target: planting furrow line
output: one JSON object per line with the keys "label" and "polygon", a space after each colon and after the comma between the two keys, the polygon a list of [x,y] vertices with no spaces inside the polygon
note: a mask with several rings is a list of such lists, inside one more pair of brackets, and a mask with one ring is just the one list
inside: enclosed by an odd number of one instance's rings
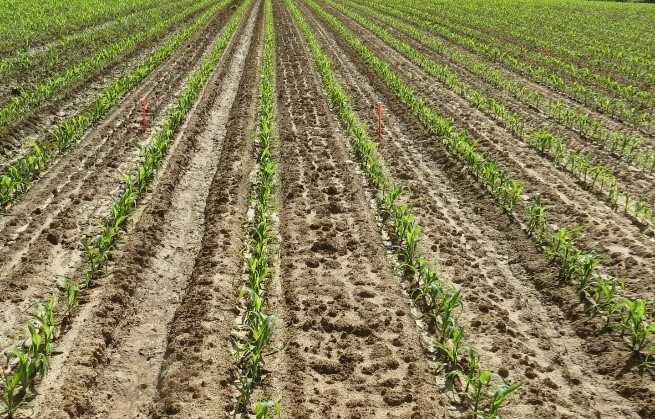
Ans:
{"label": "planting furrow line", "polygon": [[[473,341],[488,367],[511,381],[522,381],[522,388],[505,411],[506,417],[552,415],[583,417],[610,416],[636,417],[633,412],[639,411],[643,398],[635,395],[628,400],[621,395],[633,386],[627,377],[616,387],[614,382],[595,370],[597,365],[608,365],[607,359],[599,361],[592,348],[585,352],[585,346],[608,345],[613,349],[602,351],[619,369],[624,365],[625,349],[606,337],[586,341],[578,336],[599,328],[592,324],[586,330],[578,323],[568,324],[565,317],[578,318],[559,297],[556,304],[543,298],[544,292],[536,289],[534,282],[550,284],[555,273],[516,223],[508,225],[506,218],[497,207],[479,201],[481,197],[472,181],[461,172],[461,167],[436,150],[429,135],[377,81],[375,91],[367,78],[353,63],[334,37],[312,18],[309,24],[319,33],[323,44],[330,52],[335,68],[354,100],[352,104],[362,121],[370,120],[369,132],[375,133],[377,128],[371,117],[371,104],[383,100],[385,105],[383,133],[378,151],[395,179],[401,179],[407,190],[406,196],[422,229],[419,251],[430,260],[438,260],[443,281],[451,286],[464,286],[468,299],[458,317],[460,324],[472,331],[463,340],[464,346]],[[579,298],[570,291],[567,302],[577,304]],[[555,295],[565,290],[550,288]]]}
{"label": "planting furrow line", "polygon": [[[110,212],[113,197],[117,194],[122,180],[117,174],[128,172],[141,158],[142,150],[152,142],[154,135],[163,125],[166,116],[172,109],[188,78],[211,50],[212,45],[229,16],[225,9],[218,14],[178,52],[158,68],[106,118],[86,135],[82,144],[65,155],[32,187],[23,200],[15,204],[0,220],[0,320],[0,347],[8,347],[16,340],[11,332],[22,321],[31,301],[46,295],[52,288],[52,278],[68,276],[81,269],[83,261],[79,240],[83,237],[95,234],[104,216]],[[150,99],[150,115],[153,120],[151,129],[144,131],[135,129],[138,113],[133,104],[146,94]]]}
{"label": "planting furrow line", "polygon": [[[75,278],[64,283],[64,297],[66,304],[66,316],[72,315],[81,291],[88,287],[91,281],[106,264],[119,234],[124,231],[126,222],[135,209],[138,200],[145,196],[149,184],[155,179],[156,171],[161,164],[176,131],[181,126],[213,70],[217,64],[246,12],[250,2],[244,2],[227,24],[210,53],[196,72],[191,76],[174,109],[161,130],[156,136],[153,143],[144,150],[143,161],[123,178],[122,192],[112,206],[110,215],[100,229],[100,234],[84,242],[86,268],[81,278]],[[27,339],[28,345],[12,350],[12,355],[16,360],[5,380],[3,394],[6,412],[11,413],[18,407],[20,402],[37,377],[45,375],[53,352],[57,329],[60,320],[57,317],[57,299],[56,294],[47,303],[37,305],[36,320],[29,320],[30,332]]]}
{"label": "planting furrow line", "polygon": [[380,6],[380,10],[384,10],[385,14],[376,13],[374,8],[356,3],[349,3],[369,16],[391,26],[391,30],[401,33],[441,57],[445,58],[497,88],[501,89],[520,101],[539,110],[566,127],[580,134],[583,139],[591,140],[602,149],[608,152],[611,157],[617,157],[646,171],[655,171],[655,154],[648,139],[612,126],[604,120],[583,110],[579,110],[562,100],[552,98],[547,94],[525,82],[511,78],[492,66],[484,63],[471,53],[463,53],[449,46],[438,38],[394,17],[400,13],[393,8]]}
{"label": "planting furrow line", "polygon": [[8,126],[33,111],[40,105],[46,102],[61,91],[83,80],[93,72],[104,68],[112,62],[121,58],[139,46],[164,34],[180,22],[188,15],[202,8],[202,2],[188,10],[184,10],[164,20],[159,21],[148,29],[128,36],[94,53],[89,57],[78,63],[55,74],[43,82],[36,85],[33,89],[24,91],[0,105],[0,132],[4,132]]}
{"label": "planting furrow line", "polygon": [[556,133],[513,112],[500,102],[488,96],[475,87],[463,81],[446,66],[435,62],[406,43],[395,38],[384,29],[332,2],[328,2],[343,14],[374,34],[382,41],[441,82],[444,86],[451,90],[484,113],[489,115],[529,146],[551,160],[556,167],[571,173],[589,188],[604,197],[612,208],[622,208],[628,216],[642,223],[653,226],[655,222],[653,206],[644,197],[632,195],[628,190],[629,186],[619,180],[614,172],[584,152],[569,148],[566,141]]}
{"label": "planting furrow line", "polygon": [[420,334],[413,320],[408,299],[398,296],[402,289],[392,274],[393,264],[389,259],[363,187],[363,177],[350,159],[346,141],[332,112],[309,53],[287,8],[280,1],[274,2],[278,68],[276,78],[280,147],[279,174],[280,256],[279,281],[272,281],[269,291],[269,306],[276,315],[276,330],[270,343],[271,353],[266,355],[266,377],[256,392],[257,399],[268,398],[281,402],[285,417],[309,417],[442,416],[446,397],[436,391],[430,371],[433,367],[422,353]]}
{"label": "planting furrow line", "polygon": [[97,96],[92,106],[71,117],[66,118],[62,123],[57,126],[52,134],[35,142],[31,149],[27,154],[3,169],[0,178],[0,208],[4,209],[11,202],[26,192],[31,182],[44,172],[52,163],[55,158],[77,143],[83,136],[88,127],[98,122],[128,94],[133,88],[137,86],[156,68],[168,58],[217,13],[228,4],[230,0],[225,0],[212,7],[204,13],[189,26],[179,31],[135,69],[117,79]]}
{"label": "planting furrow line", "polygon": [[[191,2],[187,1],[182,3],[170,2],[159,5],[141,9],[135,13],[128,16],[109,21],[87,32],[73,34],[61,40],[52,42],[41,49],[30,54],[24,54],[0,60],[0,77],[7,77],[11,82],[1,87],[0,94],[5,94],[29,80],[33,82],[33,76],[53,73],[58,67],[67,66],[87,55],[109,44],[120,34],[133,34],[137,29],[151,25],[154,19],[160,19],[165,16],[172,16],[172,11],[190,8]],[[62,56],[62,51],[66,51],[67,55]],[[75,50],[71,51],[74,45]]]}
{"label": "planting furrow line", "polygon": [[[543,245],[546,255],[560,267],[560,282],[575,284],[580,294],[593,300],[596,310],[604,315],[622,340],[625,333],[630,336],[629,346],[639,355],[642,367],[652,363],[655,352],[655,327],[652,322],[652,303],[646,300],[618,295],[620,281],[602,272],[598,255],[592,251],[578,248],[574,243],[571,231],[564,227],[556,228],[545,221],[545,207],[540,201],[538,195],[526,209],[527,214],[524,218],[512,213],[523,185],[519,181],[506,175],[499,175],[498,164],[477,152],[464,133],[455,131],[452,123],[439,116],[408,86],[403,78],[394,73],[388,63],[377,56],[348,28],[313,1],[307,0],[308,5],[327,22],[384,81],[426,127],[432,133],[460,160],[466,164],[474,177],[493,193],[511,215],[525,223],[526,228],[537,245]],[[500,176],[500,186],[495,185]],[[607,295],[608,286],[613,290]],[[516,208],[524,208],[523,203]]]}
{"label": "planting furrow line", "polygon": [[276,187],[277,167],[273,155],[277,154],[274,149],[275,91],[275,37],[271,0],[264,0],[263,39],[263,49],[260,76],[258,116],[256,137],[257,141],[257,162],[250,177],[254,181],[249,221],[249,228],[244,257],[243,287],[240,293],[241,299],[240,322],[236,330],[237,336],[235,357],[239,371],[236,387],[238,393],[236,397],[234,415],[246,417],[253,413],[258,417],[265,417],[268,411],[280,410],[276,403],[268,399],[258,400],[253,403],[251,399],[254,389],[261,382],[264,363],[264,355],[274,330],[275,316],[268,314],[268,287],[274,274],[272,248],[275,244],[274,221],[275,217],[274,206]]}
{"label": "planting furrow line", "polygon": [[[572,82],[541,65],[535,65],[525,62],[522,58],[525,50],[514,48],[509,52],[503,51],[503,47],[473,38],[469,35],[463,35],[452,31],[443,25],[443,22],[435,22],[433,15],[418,8],[403,5],[400,9],[410,18],[418,20],[422,26],[439,35],[471,51],[485,56],[496,62],[501,62],[507,67],[519,72],[544,85],[559,91],[580,102],[614,119],[630,124],[648,134],[652,134],[653,126],[653,116],[647,111],[639,111],[627,105],[624,100],[610,97],[576,81]],[[508,48],[508,44],[503,44],[504,48]],[[583,75],[582,82],[587,81]]]}
{"label": "planting furrow line", "polygon": [[347,132],[358,160],[375,190],[385,226],[390,232],[403,274],[403,280],[410,282],[410,295],[435,334],[433,344],[429,345],[428,350],[440,354],[445,366],[446,382],[459,381],[463,395],[467,400],[472,415],[476,417],[481,414],[490,417],[496,417],[506,398],[518,388],[521,384],[508,384],[496,374],[501,383],[492,382],[492,372],[482,368],[477,350],[472,347],[461,347],[464,330],[458,323],[456,311],[462,304],[462,290],[448,287],[441,281],[440,275],[418,251],[421,228],[408,204],[404,203],[403,188],[389,177],[377,151],[378,145],[368,137],[366,128],[356,117],[350,105],[351,99],[341,87],[333,71],[331,60],[323,51],[310,27],[295,5],[287,0],[287,4],[303,34],[313,56],[327,93],[343,127]]}
{"label": "planting furrow line", "polygon": [[[651,246],[655,243],[651,237],[642,233],[644,227],[604,205],[598,205],[598,198],[573,178],[561,176],[551,162],[540,157],[529,147],[515,140],[511,132],[497,129],[498,125],[453,92],[440,86],[435,89],[430,81],[430,75],[359,26],[352,24],[352,28],[366,41],[368,47],[387,58],[387,64],[402,70],[406,82],[417,91],[425,92],[423,98],[431,109],[456,121],[454,126],[466,129],[476,140],[476,148],[483,150],[503,168],[512,172],[515,179],[520,179],[522,187],[521,201],[524,211],[518,211],[527,219],[529,203],[522,202],[540,195],[543,202],[551,206],[550,219],[554,226],[572,226],[570,232],[575,236],[580,248],[596,252],[595,259],[603,261],[604,267],[600,270],[626,280],[628,287],[627,296],[652,300],[655,289],[650,281],[643,279],[651,277],[654,270]],[[347,50],[353,47],[337,37]],[[369,66],[363,61],[362,67]],[[355,51],[354,56],[361,56]]]}

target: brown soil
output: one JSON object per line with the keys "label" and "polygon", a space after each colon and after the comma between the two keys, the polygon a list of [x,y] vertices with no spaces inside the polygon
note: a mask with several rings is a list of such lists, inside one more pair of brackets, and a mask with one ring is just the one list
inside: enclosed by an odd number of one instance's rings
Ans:
{"label": "brown soil", "polygon": [[[172,33],[136,46],[133,50],[109,63],[102,68],[88,74],[83,80],[68,87],[50,99],[14,121],[0,131],[0,169],[4,167],[27,153],[35,140],[43,138],[66,118],[76,114],[92,104],[97,94],[107,87],[116,79],[134,69],[154,51],[168,40]],[[170,58],[149,76],[145,83],[155,77],[167,77],[173,79],[183,77],[187,72],[172,73],[164,71],[172,60],[178,59],[186,53],[191,63],[196,63],[197,54],[212,38],[207,36],[207,28],[215,27],[225,20],[232,8],[228,5],[216,14],[210,21],[193,36]],[[188,15],[180,23],[178,28],[185,27],[207,10],[204,8]],[[134,111],[139,110],[135,100],[132,104]],[[151,92],[145,90],[141,97]],[[115,114],[121,107],[116,107],[113,113]],[[123,113],[133,110],[123,109]],[[187,65],[181,61],[180,65]]]}
{"label": "brown soil", "polygon": [[[0,347],[9,347],[15,340],[14,331],[22,321],[23,314],[33,302],[46,297],[56,286],[56,278],[64,276],[74,277],[82,269],[80,240],[97,233],[98,226],[109,213],[109,206],[120,184],[119,174],[128,170],[140,157],[139,147],[149,143],[152,134],[175,103],[176,97],[189,73],[196,67],[229,16],[223,15],[201,30],[199,35],[157,70],[134,92],[130,95],[96,128],[90,131],[82,140],[79,146],[73,148],[61,158],[40,178],[20,201],[9,208],[0,221]],[[146,95],[150,98],[150,115],[153,125],[148,132],[141,132],[139,122],[138,99]]]}
{"label": "brown soil", "polygon": [[443,414],[443,398],[438,394],[433,371],[422,352],[420,337],[412,317],[409,301],[392,272],[392,266],[362,186],[363,178],[348,155],[347,143],[332,117],[310,58],[287,12],[278,6],[275,11],[278,42],[278,68],[277,79],[281,164],[280,195],[280,285],[272,297],[274,313],[279,316],[277,346],[281,348],[267,365],[270,381],[262,392],[280,400],[288,417],[432,417]]}
{"label": "brown soil", "polygon": [[[105,271],[83,294],[78,310],[62,327],[49,373],[38,381],[16,418],[234,418],[237,374],[235,351],[242,308],[239,295],[244,274],[243,256],[252,217],[260,68],[263,42],[263,0],[255,0],[171,146],[153,184],[131,218]],[[378,197],[357,164],[348,140],[330,105],[308,49],[282,0],[274,0],[276,48],[276,137],[272,155],[278,163],[272,261],[274,268],[266,311],[276,316],[274,336],[265,351],[263,373],[252,400],[278,400],[285,418],[465,418],[468,410],[445,385],[442,361],[432,350],[432,335],[409,296],[377,208]],[[487,192],[482,190],[330,26],[299,1],[300,7],[327,53],[359,119],[376,135],[375,102],[384,103],[384,132],[378,149],[390,177],[406,187],[406,198],[423,230],[419,251],[437,266],[444,283],[463,289],[464,303],[457,320],[466,330],[465,344],[476,347],[484,365],[509,381],[524,384],[502,411],[505,418],[654,418],[654,374],[640,371],[625,344],[603,328],[603,320],[591,317],[570,285],[557,283],[557,270],[529,240],[520,223],[501,211]],[[120,187],[118,175],[133,166],[176,101],[188,77],[206,55],[236,8],[236,1],[219,14],[48,170],[0,219],[0,350],[15,347],[30,304],[54,293],[58,276],[80,277],[84,266],[79,240],[96,233]],[[556,225],[583,225],[578,242],[608,255],[608,269],[625,279],[631,293],[653,299],[655,287],[650,280],[655,272],[654,238],[518,139],[363,29],[328,7],[329,11],[358,33],[442,113],[470,132],[481,148],[526,182],[526,197],[539,191],[553,208],[551,216]],[[152,127],[145,133],[139,129],[138,99],[148,94]],[[499,93],[498,98],[538,124],[553,122]],[[622,180],[643,189],[653,178],[621,166]],[[496,92],[464,69],[452,68],[491,95]],[[613,157],[590,149],[598,158],[610,165]],[[569,132],[568,140],[584,148],[583,140]]]}
{"label": "brown soil", "polygon": [[[469,337],[488,363],[507,374],[510,380],[524,382],[527,389],[522,392],[522,403],[515,404],[509,417],[531,417],[543,414],[570,417],[634,417],[651,415],[652,406],[643,402],[655,393],[651,374],[640,375],[626,347],[602,329],[602,321],[589,318],[572,289],[557,284],[555,269],[549,265],[540,250],[535,248],[522,230],[495,207],[493,200],[462,173],[462,167],[447,156],[421,125],[341,39],[320,19],[312,18],[313,27],[319,29],[336,65],[336,69],[352,97],[357,99],[355,105],[361,119],[370,121],[371,133],[375,133],[374,104],[381,100],[385,105],[385,132],[381,150],[394,176],[410,188],[413,204],[426,237],[423,243],[424,250],[443,265],[442,270],[449,281],[462,287],[467,303],[462,313],[462,319],[469,329]],[[420,91],[427,92],[430,75],[420,74],[425,80]],[[381,43],[367,37],[368,45],[377,48]],[[384,57],[394,56],[390,49],[385,49]],[[411,74],[406,63],[402,74]],[[442,103],[447,93],[440,90]]]}

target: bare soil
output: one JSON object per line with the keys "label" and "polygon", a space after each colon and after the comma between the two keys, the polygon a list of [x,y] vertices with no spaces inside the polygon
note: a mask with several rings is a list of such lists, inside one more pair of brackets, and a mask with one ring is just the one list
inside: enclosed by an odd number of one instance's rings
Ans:
{"label": "bare soil", "polygon": [[[235,354],[246,243],[252,217],[260,72],[263,43],[263,0],[255,0],[172,144],[146,197],[140,201],[103,274],[83,293],[77,311],[61,327],[49,373],[36,382],[16,418],[234,418],[238,373]],[[465,418],[468,410],[446,386],[441,359],[432,351],[432,336],[411,300],[377,208],[377,195],[355,161],[351,146],[330,105],[310,53],[283,0],[273,0],[276,51],[274,160],[278,163],[274,209],[273,278],[269,285],[267,312],[276,316],[274,335],[265,351],[262,379],[256,384],[253,400],[278,400],[285,418]],[[357,116],[376,137],[375,103],[384,103],[383,132],[378,150],[389,176],[406,187],[406,198],[423,230],[418,250],[439,268],[444,283],[461,289],[465,298],[457,320],[466,329],[465,344],[476,347],[485,367],[522,386],[502,411],[505,418],[655,418],[655,374],[639,370],[635,356],[589,312],[571,286],[557,281],[557,270],[527,236],[520,222],[505,214],[333,29],[301,1],[297,2],[329,57]],[[79,277],[85,265],[79,241],[96,233],[120,187],[119,175],[132,167],[174,106],[189,77],[210,50],[239,3],[235,1],[216,16],[45,172],[0,218],[0,350],[21,344],[19,334],[31,305],[56,291],[58,277]],[[630,294],[655,299],[655,239],[652,232],[611,207],[567,173],[371,34],[323,2],[323,6],[358,34],[439,111],[471,134],[478,146],[525,183],[525,198],[538,193],[553,207],[549,216],[556,226],[582,226],[576,242],[605,256],[607,270],[625,280]],[[0,133],[3,157],[14,158],[26,150],[16,135],[46,131],[56,120],[52,112],[73,112],[98,85],[86,81],[53,101],[11,133]],[[654,176],[633,169],[569,131],[561,130],[569,142],[615,170],[634,191],[650,189]],[[558,127],[549,117],[520,103],[431,51],[429,55],[538,126]],[[144,132],[140,129],[138,100],[148,96],[152,126]],[[127,67],[151,45],[120,64]],[[546,94],[559,99],[560,94],[538,86]],[[111,78],[114,69],[97,76]]]}

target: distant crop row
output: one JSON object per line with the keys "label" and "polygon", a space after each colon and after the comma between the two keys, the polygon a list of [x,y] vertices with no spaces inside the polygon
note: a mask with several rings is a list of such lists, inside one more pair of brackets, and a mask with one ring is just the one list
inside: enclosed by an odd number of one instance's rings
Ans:
{"label": "distant crop row", "polygon": [[140,10],[157,7],[159,2],[152,0],[146,0],[142,2],[135,2],[131,0],[118,0],[110,2],[98,2],[87,0],[69,0],[65,2],[57,0],[5,0],[0,8],[0,20],[3,24],[0,28],[0,59],[27,51],[31,48],[38,48],[49,42],[105,24],[110,20],[128,16]]}
{"label": "distant crop row", "polygon": [[[552,228],[545,218],[546,208],[537,195],[526,210],[525,217],[529,226],[534,219],[535,207],[543,211],[543,219],[537,223],[544,230],[539,234],[528,233],[544,251],[547,257],[560,267],[560,281],[576,284],[581,293],[591,293],[597,300],[597,306],[608,319],[608,323],[621,325],[614,329],[620,339],[628,334],[630,347],[640,355],[642,365],[646,367],[653,366],[655,358],[655,323],[652,303],[644,299],[627,297],[620,294],[622,281],[601,272],[600,258],[594,251],[576,248],[572,231],[564,227]],[[342,23],[312,0],[306,0],[311,8],[319,15],[352,47],[355,52],[381,79],[396,96],[408,107],[410,111],[466,169],[479,183],[490,191],[508,213],[521,220],[520,214],[513,214],[518,198],[509,205],[503,199],[501,189],[491,187],[498,179],[498,173],[505,173],[501,166],[489,157],[478,153],[464,132],[456,131],[451,122],[437,115],[400,75],[394,72],[390,64],[370,50],[360,37],[355,34]],[[519,180],[503,174],[502,181],[508,184],[517,185],[517,191],[522,190],[522,184]],[[458,138],[456,143],[457,147],[453,147],[453,138]],[[459,144],[466,144],[465,149]]]}
{"label": "distant crop row", "polygon": [[157,38],[168,32],[194,11],[209,3],[209,1],[199,3],[189,10],[184,10],[164,20],[159,21],[142,31],[128,36],[95,52],[91,56],[72,66],[63,70],[44,81],[12,98],[0,107],[0,132],[8,125],[20,117],[27,114],[53,97],[64,89],[82,80],[94,71],[106,66],[115,59],[121,57],[141,44]]}
{"label": "distant crop row", "polygon": [[39,75],[50,74],[62,67],[62,62],[67,63],[81,59],[91,53],[121,38],[140,31],[152,25],[157,21],[175,15],[177,11],[189,9],[192,3],[188,0],[186,2],[174,3],[166,3],[157,8],[145,8],[127,16],[121,17],[83,32],[78,32],[52,42],[41,48],[31,52],[24,52],[8,57],[0,59],[0,77],[9,77],[11,87],[20,88],[21,82],[33,76],[32,72]]}
{"label": "distant crop row", "polygon": [[[542,62],[551,59],[548,55],[541,53],[534,53],[530,56],[539,61],[533,64],[525,60],[525,49],[506,43],[497,42],[492,43],[479,35],[461,34],[454,30],[448,28],[448,22],[434,20],[434,14],[423,10],[418,7],[412,7],[405,5],[397,5],[394,7],[403,12],[410,19],[418,19],[422,26],[429,27],[430,31],[446,39],[471,51],[498,62],[536,81],[572,97],[584,104],[592,107],[602,113],[618,118],[635,126],[651,131],[655,128],[655,116],[649,110],[655,97],[652,98],[648,91],[641,91],[632,86],[626,86],[622,98],[616,98],[600,91],[590,81],[593,77],[592,73],[582,72],[572,65],[564,66],[548,66]],[[639,107],[629,105],[626,100],[641,100]],[[568,74],[562,75],[558,73],[564,69],[570,70]],[[478,19],[474,14],[468,17],[477,23]],[[568,79],[574,71],[575,80]]]}
{"label": "distant crop row", "polygon": [[[566,62],[578,64],[601,73],[610,72],[625,79],[637,82],[655,84],[653,73],[655,66],[653,55],[655,48],[643,41],[655,36],[655,32],[650,24],[655,14],[647,5],[626,6],[614,4],[604,6],[600,3],[573,2],[567,3],[531,2],[518,9],[508,0],[484,8],[485,20],[475,28],[478,32],[493,36],[502,33],[508,41],[532,51],[544,52]],[[441,10],[456,24],[464,25],[471,10],[481,11],[478,4],[468,1],[451,3]]]}
{"label": "distant crop row", "polygon": [[47,169],[55,158],[63,153],[81,139],[88,128],[99,121],[113,108],[133,89],[138,85],[187,41],[213,16],[226,5],[224,1],[209,9],[188,26],[180,30],[130,72],[113,81],[109,86],[99,93],[90,107],[79,111],[76,115],[66,118],[55,128],[53,133],[35,142],[26,156],[20,158],[0,171],[0,210],[4,209],[8,204],[27,191],[31,182]]}

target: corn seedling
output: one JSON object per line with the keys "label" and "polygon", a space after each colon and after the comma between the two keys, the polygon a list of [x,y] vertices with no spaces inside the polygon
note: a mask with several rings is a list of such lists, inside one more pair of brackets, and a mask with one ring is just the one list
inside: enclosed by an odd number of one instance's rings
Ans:
{"label": "corn seedling", "polygon": [[[323,50],[310,26],[294,2],[285,0],[286,5],[305,40],[333,109],[352,144],[355,156],[372,185],[380,194],[379,208],[397,251],[405,279],[415,281],[410,294],[423,315],[431,321],[436,333],[435,346],[446,361],[447,369],[446,374],[451,377],[461,369],[463,330],[455,323],[455,309],[463,304],[461,290],[445,290],[437,272],[419,255],[417,246],[420,228],[408,204],[400,202],[404,190],[387,176],[377,152],[378,144],[370,138],[365,127],[357,119],[351,107],[350,97],[344,92],[336,75],[332,69],[332,62]],[[512,179],[500,169],[475,150],[471,142],[446,119],[436,115],[392,70],[388,64],[376,57],[335,19],[311,0],[307,5],[321,16],[352,45],[410,109],[428,128],[431,133],[439,138],[459,159],[463,161],[474,176],[482,177],[500,201],[500,190]],[[511,196],[518,188],[517,184],[512,187],[506,187],[504,200],[510,207],[514,201]]]}
{"label": "corn seedling", "polygon": [[620,334],[627,333],[630,339],[630,346],[636,353],[646,348],[648,341],[655,332],[655,322],[648,322],[647,313],[649,306],[647,300],[639,299],[634,300],[626,299],[623,302],[623,307],[621,319],[619,325]]}
{"label": "corn seedling", "polygon": [[255,403],[254,411],[256,419],[264,419],[277,417],[281,417],[282,411],[280,404],[277,402],[269,400],[263,400]]}
{"label": "corn seedling", "polygon": [[[3,378],[3,390],[1,394],[0,402],[3,402],[0,406],[0,414],[11,416],[14,411],[20,406],[21,398],[17,393],[20,389],[22,375],[17,371],[9,373],[4,373]],[[22,388],[27,388],[24,384]]]}
{"label": "corn seedling", "polygon": [[516,391],[521,385],[520,383],[516,383],[505,386],[500,386],[496,391],[493,396],[488,408],[487,415],[487,419],[499,419],[500,417],[498,412],[509,395]]}

